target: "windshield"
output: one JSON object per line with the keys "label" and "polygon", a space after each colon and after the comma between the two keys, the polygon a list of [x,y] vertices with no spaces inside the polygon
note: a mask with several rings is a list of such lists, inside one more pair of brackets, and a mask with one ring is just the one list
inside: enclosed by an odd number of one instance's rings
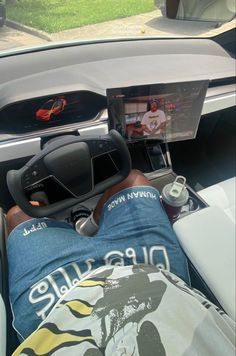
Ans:
{"label": "windshield", "polygon": [[180,0],[176,1],[160,0],[95,0],[91,1],[85,0],[68,0],[64,1],[52,0],[0,0],[0,48],[2,55],[15,49],[49,45],[56,43],[99,39],[100,40],[114,38],[155,37],[159,38],[168,37],[212,37],[235,27],[235,0]]}

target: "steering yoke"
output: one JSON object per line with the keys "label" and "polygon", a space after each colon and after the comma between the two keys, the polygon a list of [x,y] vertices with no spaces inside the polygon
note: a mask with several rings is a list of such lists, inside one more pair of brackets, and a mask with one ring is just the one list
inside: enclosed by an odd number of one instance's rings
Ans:
{"label": "steering yoke", "polygon": [[[122,136],[116,130],[111,130],[107,135],[92,137],[64,137],[51,142],[37,154],[24,166],[18,170],[10,170],[7,174],[7,182],[9,190],[15,201],[25,213],[33,217],[41,217],[50,216],[92,197],[102,192],[112,186],[120,182],[127,177],[131,169],[131,160],[128,148]],[[26,189],[32,185],[39,184],[49,177],[53,179],[71,193],[71,197],[45,206],[32,206],[27,198]],[[118,172],[114,175],[94,185],[93,168],[93,159],[102,155],[110,153],[116,150],[117,151],[121,162]]]}

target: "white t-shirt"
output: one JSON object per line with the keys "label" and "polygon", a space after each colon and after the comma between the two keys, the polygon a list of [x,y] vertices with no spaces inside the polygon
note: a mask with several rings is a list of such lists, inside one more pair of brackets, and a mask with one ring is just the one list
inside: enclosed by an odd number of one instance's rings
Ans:
{"label": "white t-shirt", "polygon": [[235,356],[235,323],[222,311],[205,298],[200,292],[189,287],[181,280],[171,273],[149,265],[136,265],[132,266],[105,266],[94,271],[83,280],[79,281],[68,293],[64,295],[38,329],[22,343],[12,356],[41,355],[66,355],[70,356],[79,355],[87,356],[91,355],[120,356],[162,355],[171,356],[196,355]]}
{"label": "white t-shirt", "polygon": [[165,113],[161,110],[157,109],[155,112],[149,111],[144,114],[141,124],[147,126],[149,130],[156,130],[162,123],[166,122],[166,117]]}

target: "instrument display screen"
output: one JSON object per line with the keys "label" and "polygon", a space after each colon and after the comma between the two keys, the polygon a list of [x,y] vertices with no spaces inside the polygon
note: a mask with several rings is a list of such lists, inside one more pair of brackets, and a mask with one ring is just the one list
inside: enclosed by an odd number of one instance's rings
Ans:
{"label": "instrument display screen", "polygon": [[13,134],[13,135],[30,133],[38,131],[45,131],[54,129],[62,126],[71,125],[94,119],[101,111],[106,109],[107,104],[105,96],[100,95],[89,91],[77,91],[77,92],[58,94],[44,97],[34,98],[24,101],[11,104],[0,111],[0,137],[7,134]]}

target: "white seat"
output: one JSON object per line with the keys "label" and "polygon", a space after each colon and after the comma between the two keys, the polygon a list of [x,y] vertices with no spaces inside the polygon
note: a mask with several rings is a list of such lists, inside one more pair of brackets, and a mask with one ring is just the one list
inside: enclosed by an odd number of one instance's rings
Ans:
{"label": "white seat", "polygon": [[174,229],[176,233],[184,251],[201,276],[230,317],[236,320],[235,303],[235,262],[236,228],[235,230],[236,177],[234,177],[204,189],[198,192],[200,196],[210,207],[201,210],[177,221],[174,225]]}
{"label": "white seat", "polygon": [[214,207],[208,207],[177,220],[173,226],[179,241],[185,253],[200,275],[228,315],[233,319],[236,320],[235,303],[235,281],[236,277],[235,266],[235,225],[229,217],[220,208]]}
{"label": "white seat", "polygon": [[205,202],[210,206],[218,207],[224,210],[224,211],[234,223],[235,225],[235,215],[236,193],[236,177],[234,177],[219,183],[211,186],[200,191],[198,193]]}

